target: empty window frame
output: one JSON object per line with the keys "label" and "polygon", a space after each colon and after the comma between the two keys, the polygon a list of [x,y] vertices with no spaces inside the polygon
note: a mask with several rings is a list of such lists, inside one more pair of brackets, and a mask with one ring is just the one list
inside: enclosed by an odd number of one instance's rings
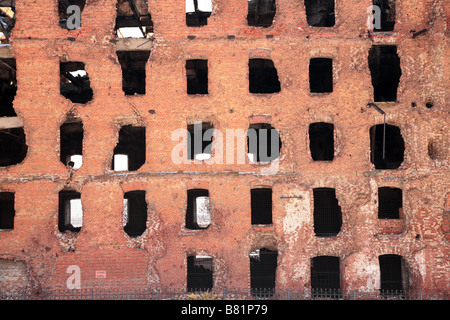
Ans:
{"label": "empty window frame", "polygon": [[60,232],[70,231],[73,232],[78,232],[81,230],[83,218],[83,213],[81,201],[81,193],[71,190],[63,190],[59,192],[59,212],[58,227]]}
{"label": "empty window frame", "polygon": [[397,47],[393,45],[373,45],[369,52],[369,65],[374,93],[374,102],[397,101],[397,91],[400,79],[402,73],[400,65],[400,59],[397,53]]}
{"label": "empty window frame", "polygon": [[400,167],[404,159],[405,144],[399,128],[397,126],[386,124],[380,124],[370,127],[370,134],[371,156],[371,162],[375,165],[375,169],[396,169]]}
{"label": "empty window frame", "polygon": [[210,256],[196,255],[192,255],[187,257],[187,292],[202,292],[211,291],[213,287],[213,270],[212,259]]}
{"label": "empty window frame", "polygon": [[85,6],[86,0],[58,0],[59,23],[59,26],[64,29],[72,29],[68,23],[67,23],[69,18],[74,14],[72,10],[67,10],[70,6],[74,5],[78,7],[80,9],[80,13],[82,12]]}
{"label": "empty window frame", "polygon": [[146,64],[150,56],[150,51],[117,51],[118,59],[122,69],[122,87],[125,95],[146,94]]}
{"label": "empty window frame", "polygon": [[60,128],[60,161],[65,164],[65,165],[74,169],[78,169],[82,166],[83,143],[83,137],[84,133],[82,121],[78,120],[79,121],[72,121],[63,123]]}
{"label": "empty window frame", "polygon": [[192,95],[199,94],[208,94],[208,61],[199,59],[192,59],[186,61],[186,66],[187,88],[187,93]]}
{"label": "empty window frame", "polygon": [[274,18],[276,13],[276,0],[248,0],[248,11],[247,20],[249,26],[264,27],[270,27],[273,23]]}
{"label": "empty window frame", "polygon": [[332,161],[334,158],[334,125],[330,123],[318,122],[316,123],[311,123],[309,126],[309,136],[310,148],[311,156],[314,161]]}
{"label": "empty window frame", "polygon": [[26,145],[25,134],[23,127],[18,128],[0,129],[0,167],[4,167],[18,164],[22,162],[25,158],[28,150],[28,146]]}
{"label": "empty window frame", "polygon": [[272,224],[272,189],[268,188],[257,188],[251,190],[251,224]]}
{"label": "empty window frame", "polygon": [[333,72],[332,59],[328,58],[311,58],[309,66],[309,74],[310,92],[315,93],[327,93],[333,91]]}
{"label": "empty window frame", "polygon": [[274,65],[273,61],[269,59],[253,58],[255,59],[249,59],[249,92],[252,93],[268,94],[280,92],[281,90],[280,82],[278,78],[277,70]]}
{"label": "empty window frame", "polygon": [[392,31],[394,30],[396,11],[396,0],[373,0],[373,5],[380,7],[380,19],[379,24],[380,28],[376,28],[377,24],[374,22],[374,31]]}
{"label": "empty window frame", "polygon": [[398,295],[403,294],[404,289],[404,281],[403,276],[405,267],[404,266],[404,262],[402,257],[398,255],[392,254],[388,254],[379,256],[380,274],[380,291],[382,295]]}
{"label": "empty window frame", "polygon": [[118,38],[149,38],[153,33],[153,22],[150,14],[148,10],[148,0],[117,0],[117,12],[115,28],[116,34]]}
{"label": "empty window frame", "polygon": [[277,262],[278,252],[275,250],[271,250],[266,248],[262,248],[250,253],[250,278],[251,292],[252,296],[257,297],[271,297],[275,293],[276,275]]}
{"label": "empty window frame", "polygon": [[0,2],[0,43],[5,44],[9,43],[9,37],[10,39],[11,32],[15,25],[15,0],[4,0]]}
{"label": "empty window frame", "polygon": [[339,294],[340,286],[340,261],[339,257],[329,256],[319,256],[311,259],[311,289],[313,297],[332,297]]}
{"label": "empty window frame", "polygon": [[212,123],[206,122],[197,122],[187,126],[188,134],[188,147],[187,145],[188,153],[188,159],[193,160],[206,160],[211,157],[212,147],[212,141],[213,133],[214,129]]}
{"label": "empty window frame", "polygon": [[191,189],[187,191],[187,203],[186,218],[185,225],[187,229],[199,230],[208,228],[211,222],[209,191],[205,189]]}
{"label": "empty window frame", "polygon": [[335,5],[334,0],[305,0],[305,5],[307,22],[309,26],[318,27],[333,27],[335,24]]}
{"label": "empty window frame", "polygon": [[269,124],[265,123],[256,123],[250,125],[247,134],[248,158],[249,156],[250,163],[269,162],[279,158],[281,150],[282,145],[280,135],[278,131],[273,127]]}
{"label": "empty window frame", "polygon": [[13,107],[13,101],[15,97],[17,89],[16,70],[16,60],[13,58],[0,58],[0,117],[13,117],[17,116],[17,115]]}
{"label": "empty window frame", "polygon": [[61,95],[75,103],[85,104],[93,99],[93,91],[90,85],[90,80],[88,75],[85,69],[85,64],[81,62],[60,62],[60,91]]}
{"label": "empty window frame", "polygon": [[15,214],[14,201],[15,200],[13,192],[0,192],[0,230],[13,230],[14,228],[14,218]]}
{"label": "empty window frame", "polygon": [[136,190],[124,193],[124,200],[123,221],[124,231],[131,237],[137,237],[143,234],[147,227],[147,217],[148,213],[147,203],[145,199],[146,195],[146,192],[141,190]]}
{"label": "empty window frame", "polygon": [[331,188],[313,188],[314,208],[314,232],[317,237],[329,237],[336,236],[340,232],[342,224],[342,215],[341,208],[338,203],[338,199],[336,198],[335,189]]}
{"label": "empty window frame", "polygon": [[120,128],[118,142],[114,150],[114,155],[112,165],[112,169],[116,171],[134,171],[139,169],[146,161],[146,128],[137,126],[127,125]]}
{"label": "empty window frame", "polygon": [[378,190],[378,219],[400,219],[400,217],[402,206],[402,190],[398,188],[386,187],[379,187]]}
{"label": "empty window frame", "polygon": [[207,25],[207,19],[211,16],[212,10],[212,0],[186,0],[186,25],[190,27],[198,27],[202,26]]}

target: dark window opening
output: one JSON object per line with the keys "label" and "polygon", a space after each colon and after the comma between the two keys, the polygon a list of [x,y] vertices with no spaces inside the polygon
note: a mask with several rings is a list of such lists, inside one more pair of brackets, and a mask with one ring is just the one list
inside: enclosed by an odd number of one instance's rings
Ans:
{"label": "dark window opening", "polygon": [[396,10],[396,5],[395,0],[373,0],[373,4],[374,6],[378,6],[380,9],[380,28],[376,28],[376,24],[374,22],[374,31],[392,31],[394,30]]}
{"label": "dark window opening", "polygon": [[207,19],[211,16],[212,10],[212,0],[186,0],[186,25],[190,27],[198,27],[202,26],[207,25]]}
{"label": "dark window opening", "polygon": [[403,284],[403,266],[402,268],[403,261],[402,257],[398,255],[392,254],[388,254],[379,256],[380,272],[380,291],[382,295],[399,295],[403,294],[404,287]]}
{"label": "dark window opening", "polygon": [[81,200],[81,193],[71,190],[63,190],[59,192],[59,212],[58,227],[60,232],[70,231],[73,232],[80,232],[82,225],[82,220],[83,216]]}
{"label": "dark window opening", "polygon": [[272,189],[266,188],[260,188],[256,189],[251,189],[251,224],[272,224]]}
{"label": "dark window opening", "polygon": [[308,25],[315,27],[331,27],[335,25],[335,5],[334,0],[305,0],[306,16]]}
{"label": "dark window opening", "polygon": [[313,297],[332,297],[339,294],[340,286],[340,261],[339,257],[327,256],[319,256],[311,259],[311,288]]}
{"label": "dark window opening", "polygon": [[187,145],[188,153],[188,159],[193,160],[206,160],[211,157],[213,132],[214,129],[212,123],[202,122],[197,123],[188,125],[187,129],[188,131],[188,147]]}
{"label": "dark window opening", "polygon": [[258,58],[254,59],[249,59],[249,89],[250,93],[260,93],[265,94],[272,93],[276,93],[281,91],[280,83],[278,77],[277,70],[274,65],[273,61],[269,59],[261,59]]}
{"label": "dark window opening", "polygon": [[375,165],[375,169],[398,169],[404,160],[404,152],[405,148],[404,141],[401,134],[400,129],[396,126],[386,124],[385,128],[383,123],[371,127],[370,130],[371,156],[371,162]]}
{"label": "dark window opening", "polygon": [[382,102],[387,101],[397,101],[397,90],[402,72],[400,65],[400,59],[397,53],[397,47],[389,45],[376,45],[371,48],[369,52],[369,65],[374,91],[374,101],[378,101]]}
{"label": "dark window opening", "polygon": [[14,228],[14,218],[15,214],[14,201],[14,193],[12,192],[0,192],[0,230],[13,230]]}
{"label": "dark window opening", "polygon": [[309,66],[309,72],[310,92],[315,93],[325,93],[333,91],[333,76],[332,59],[328,58],[311,58]]}
{"label": "dark window opening", "polygon": [[280,136],[278,131],[269,124],[265,123],[256,123],[250,125],[247,134],[248,157],[249,157],[251,163],[264,162],[269,162],[279,158],[281,150],[282,145]]}
{"label": "dark window opening", "polygon": [[270,27],[273,23],[274,18],[276,13],[276,0],[248,0],[248,11],[247,20],[249,26],[264,27]]}
{"label": "dark window opening", "polygon": [[0,167],[15,165],[21,163],[25,159],[28,149],[25,138],[25,133],[23,128],[12,128],[8,129],[0,129]]}
{"label": "dark window opening", "polygon": [[[17,116],[17,115],[13,107],[13,101],[15,97],[17,89],[16,70],[16,60],[13,58],[1,58],[0,61],[0,117],[13,117]],[[0,23],[1,26],[1,20]]]}
{"label": "dark window opening", "polygon": [[314,206],[314,231],[317,237],[329,237],[336,236],[340,232],[342,224],[342,215],[341,208],[338,203],[338,199],[336,198],[335,189],[329,188],[313,188]]}
{"label": "dark window opening", "polygon": [[210,210],[209,191],[205,189],[191,189],[187,191],[187,200],[186,221],[186,225],[185,225],[187,229],[199,230],[208,228],[211,222]]}
{"label": "dark window opening", "polygon": [[61,95],[75,103],[85,104],[93,99],[93,91],[90,85],[90,80],[88,75],[85,69],[85,64],[81,62],[60,62],[60,91]]}
{"label": "dark window opening", "polygon": [[125,95],[146,94],[146,64],[150,56],[150,51],[117,51],[118,58],[122,68],[122,85]]}
{"label": "dark window opening", "polygon": [[60,130],[60,161],[65,164],[65,165],[75,169],[79,169],[82,163],[83,145],[83,137],[84,133],[83,129],[83,125],[81,121],[75,122],[67,122],[61,125]]}
{"label": "dark window opening", "polygon": [[329,123],[318,122],[320,123],[311,123],[309,127],[309,132],[310,148],[311,156],[314,161],[332,161],[334,158],[334,125]]}
{"label": "dark window opening", "polygon": [[124,231],[131,237],[137,237],[143,234],[147,227],[147,203],[145,199],[146,193],[147,192],[138,190],[139,191],[129,191],[124,194],[124,200],[123,221]]}
{"label": "dark window opening", "polygon": [[4,0],[0,2],[0,43],[5,44],[9,43],[10,35],[11,37],[11,32],[15,25],[15,0]]}
{"label": "dark window opening", "polygon": [[139,169],[146,161],[146,127],[135,127],[131,125],[126,125],[121,128],[119,132],[119,140],[114,150],[114,156],[112,169],[116,171],[134,171]]}
{"label": "dark window opening", "polygon": [[251,290],[252,296],[257,297],[269,297],[273,296],[275,292],[276,274],[278,252],[270,250],[266,248],[262,248],[255,251],[250,254],[250,274]]}
{"label": "dark window opening", "polygon": [[208,94],[208,60],[193,59],[195,60],[187,60],[186,63],[187,88],[187,94]]}
{"label": "dark window opening", "polygon": [[378,190],[378,219],[400,219],[400,211],[402,208],[402,190],[398,188],[384,187],[380,187]]}
{"label": "dark window opening", "polygon": [[187,257],[187,292],[202,292],[211,291],[213,287],[213,277],[212,258],[208,256],[193,255]]}
{"label": "dark window opening", "polygon": [[86,0],[59,0],[58,2],[59,22],[59,26],[64,29],[70,29],[68,26],[67,22],[70,17],[73,13],[71,11],[67,12],[68,7],[74,5],[78,6],[80,8],[80,12],[82,12],[85,6]]}
{"label": "dark window opening", "polygon": [[153,34],[153,27],[154,27],[151,15],[148,10],[148,0],[118,0],[116,8],[117,10],[115,29],[117,37],[122,38],[147,38]]}

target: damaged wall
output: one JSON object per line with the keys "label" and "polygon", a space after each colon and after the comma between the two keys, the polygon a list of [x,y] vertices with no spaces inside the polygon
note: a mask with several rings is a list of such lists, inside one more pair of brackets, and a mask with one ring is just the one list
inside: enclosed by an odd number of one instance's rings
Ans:
{"label": "damaged wall", "polygon": [[[79,265],[84,289],[96,286],[177,289],[186,287],[187,255],[210,255],[213,260],[213,284],[215,288],[250,287],[249,253],[263,247],[277,250],[276,288],[310,288],[310,259],[320,255],[340,257],[341,289],[373,292],[379,289],[379,254],[397,254],[402,256],[408,269],[408,288],[443,296],[448,287],[449,220],[448,216],[449,116],[445,84],[449,82],[448,68],[444,63],[448,33],[443,0],[422,0],[412,4],[404,0],[396,0],[396,23],[393,32],[368,32],[366,9],[373,1],[336,2],[334,27],[309,27],[303,1],[278,0],[273,24],[268,27],[249,26],[247,22],[248,9],[239,1],[213,0],[213,12],[205,26],[194,28],[186,26],[185,2],[148,0],[154,33],[151,39],[118,39],[115,32],[116,0],[87,1],[81,15],[82,27],[71,31],[60,28],[57,1],[24,0],[16,3],[16,21],[10,42],[10,53],[16,60],[17,91],[13,103],[14,110],[24,129],[28,148],[26,158],[19,164],[0,168],[0,191],[15,192],[14,230],[0,231],[0,261],[15,260],[24,262],[28,280],[10,286],[36,293],[53,288],[65,288],[69,265]],[[172,132],[196,121],[212,122],[215,130],[240,129],[246,132],[255,117],[279,130],[282,143],[278,171],[271,175],[262,175],[260,171],[270,165],[221,163],[213,164],[174,163],[170,154],[179,141],[171,141]],[[374,100],[368,57],[372,45],[396,45],[402,71],[395,101],[377,103],[386,113],[386,122],[400,128],[405,144],[404,160],[398,169],[388,170],[375,169],[370,160],[370,127],[383,123],[383,116],[366,104]],[[120,130],[124,125],[145,126],[145,163],[134,172],[113,172],[111,165]],[[314,233],[313,188],[334,188],[342,213],[342,227],[336,237],[316,237]],[[83,62],[94,97],[84,104],[75,104],[60,94],[60,61]],[[126,95],[122,89],[122,70],[116,52],[124,50],[152,50],[145,67],[145,94]],[[70,114],[83,121],[83,165],[75,171],[60,162],[60,128]],[[144,189],[148,206],[147,227],[142,236],[131,238],[124,232],[122,218],[124,192]],[[58,231],[58,194],[65,187],[80,192],[83,209],[83,226],[77,234]],[[211,224],[204,230],[185,229],[187,189],[208,189],[211,206]],[[249,59],[271,59],[276,68],[281,90],[270,94],[249,93]],[[310,123],[331,123],[334,127],[334,156],[332,161],[314,161],[311,156],[308,132]],[[377,191],[379,187],[401,188],[403,195],[403,217],[394,221],[381,221],[377,217]],[[332,58],[333,92],[315,93],[309,89],[309,61],[313,58]],[[272,225],[251,225],[251,188],[273,188]],[[186,81],[186,62],[190,59],[208,60],[208,94],[188,95]],[[96,278],[96,271],[106,271],[106,279]],[[411,34],[424,29],[428,30],[414,38]]]}

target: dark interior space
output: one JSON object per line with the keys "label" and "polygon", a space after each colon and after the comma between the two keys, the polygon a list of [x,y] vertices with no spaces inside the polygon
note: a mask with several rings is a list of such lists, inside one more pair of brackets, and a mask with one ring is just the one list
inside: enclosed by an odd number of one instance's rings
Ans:
{"label": "dark interior space", "polygon": [[318,256],[311,259],[311,287],[313,295],[320,296],[332,293],[336,293],[340,288],[340,261],[339,257],[329,256]]}
{"label": "dark interior space", "polygon": [[335,236],[340,232],[342,224],[342,215],[341,208],[336,197],[335,189],[331,188],[313,188],[314,206],[314,232],[317,237],[331,237]]}
{"label": "dark interior space", "polygon": [[13,230],[14,228],[14,218],[15,214],[14,201],[14,193],[12,192],[0,192],[0,229],[3,230]]}
{"label": "dark interior space", "polygon": [[187,190],[187,204],[186,217],[185,226],[187,229],[198,230],[205,229],[208,227],[203,227],[199,226],[196,220],[195,213],[195,202],[198,197],[209,197],[209,191],[205,189],[191,189]]}
{"label": "dark interior space", "polygon": [[212,134],[214,129],[212,123],[206,122],[202,122],[200,123],[190,124],[187,126],[188,134],[188,147],[187,145],[188,153],[188,159],[195,160],[197,155],[202,154],[207,154],[211,155],[212,149]]}
{"label": "dark interior space", "polygon": [[280,155],[282,144],[280,136],[278,130],[277,130],[269,124],[265,123],[256,123],[250,125],[247,134],[247,139],[248,153],[252,155],[253,161],[260,162],[269,162],[277,159]]}
{"label": "dark interior space", "polygon": [[81,229],[81,227],[75,227],[72,225],[70,200],[77,199],[81,199],[81,194],[73,190],[61,190],[59,193],[59,205],[58,224],[58,228],[60,232],[70,231],[71,232],[79,232]]}
{"label": "dark interior space", "polygon": [[369,52],[369,65],[374,91],[374,101],[378,102],[395,101],[397,100],[397,90],[402,73],[400,65],[400,59],[397,53],[397,47],[392,45],[373,45]]}
{"label": "dark interior space", "polygon": [[274,18],[276,13],[276,0],[248,0],[248,11],[247,20],[249,26],[264,27],[270,27],[273,23]]}
{"label": "dark interior space", "polygon": [[404,159],[405,144],[399,128],[396,126],[387,124],[384,128],[384,124],[380,124],[371,127],[370,130],[371,156],[371,162],[375,165],[375,169],[396,169],[400,167]]}
{"label": "dark interior space", "polygon": [[396,4],[395,0],[373,0],[373,5],[379,7],[381,12],[379,13],[381,14],[380,19],[380,28],[376,28],[375,23],[374,26],[374,31],[392,31],[394,30],[396,11]]}
{"label": "dark interior space", "polygon": [[147,38],[150,33],[153,33],[154,26],[151,15],[148,10],[148,0],[117,0],[117,14],[116,19],[115,30],[118,36],[123,37],[120,33],[119,29],[124,28],[139,28],[141,35],[140,37]]}
{"label": "dark interior space", "polygon": [[72,5],[76,5],[80,8],[80,12],[82,12],[85,6],[86,2],[86,0],[59,0],[58,3],[59,22],[59,26],[64,29],[69,29],[67,23],[67,21],[72,14],[73,13],[67,13],[67,8]]}
{"label": "dark interior space", "polygon": [[199,59],[186,60],[187,91],[188,94],[208,94],[208,61]]}
{"label": "dark interior space", "polygon": [[276,272],[278,252],[266,248],[262,248],[257,250],[256,254],[250,254],[250,280],[251,290],[252,296],[257,297],[270,297],[274,295],[275,291]]}
{"label": "dark interior space", "polygon": [[386,187],[379,187],[378,190],[378,219],[400,219],[400,211],[402,207],[402,190],[398,188]]}
{"label": "dark interior space", "polygon": [[315,27],[331,27],[335,25],[335,5],[334,0],[305,0],[306,16],[308,25]]}
{"label": "dark interior space", "polygon": [[146,191],[137,190],[133,191],[129,191],[124,194],[124,199],[127,199],[127,222],[124,227],[124,231],[131,237],[137,237],[143,234],[147,227],[147,203],[145,199],[146,195]]}
{"label": "dark interior space", "polygon": [[213,273],[212,258],[205,256],[199,256],[193,255],[187,257],[187,292],[202,292],[211,291],[213,287]]}
{"label": "dark interior space", "polygon": [[85,71],[85,64],[81,62],[60,62],[60,91],[61,95],[75,103],[85,104],[93,99],[93,91],[90,85],[90,80],[88,75]]}
{"label": "dark interior space", "polygon": [[199,7],[198,0],[190,0],[193,1],[194,11],[190,12],[186,12],[186,25],[190,27],[200,27],[206,25],[207,25],[208,18],[210,17],[212,12],[208,10],[204,10],[203,11],[201,7]]}
{"label": "dark interior space", "polygon": [[330,123],[317,122],[319,123],[311,123],[309,127],[309,134],[310,148],[311,156],[314,161],[332,161],[334,158],[334,125]]}
{"label": "dark interior space", "polygon": [[2,45],[3,44],[9,43],[10,36],[13,29],[15,25],[15,0],[0,0],[0,31],[4,37],[1,41]]}
{"label": "dark interior space", "polygon": [[118,60],[122,68],[122,85],[125,95],[146,94],[146,64],[150,56],[150,51],[117,51]]}
{"label": "dark interior space", "polygon": [[257,58],[249,60],[249,93],[256,93],[267,94],[280,92],[281,88],[280,83],[278,77],[277,70],[274,65],[273,61],[269,59],[264,59]]}
{"label": "dark interior space", "polygon": [[74,155],[83,155],[83,138],[84,134],[83,125],[81,121],[74,122],[67,122],[61,125],[60,130],[60,161],[65,165],[72,167],[75,165],[69,161],[68,157]]}
{"label": "dark interior space", "polygon": [[13,107],[13,103],[16,93],[17,89],[16,70],[16,60],[13,58],[0,58],[0,117],[13,117],[17,116],[17,115]]}
{"label": "dark interior space", "polygon": [[0,129],[0,167],[15,165],[21,163],[25,159],[28,149],[26,142],[24,129],[20,128]]}
{"label": "dark interior space", "polygon": [[402,272],[402,257],[398,255],[392,254],[387,254],[379,256],[380,274],[380,288],[381,294],[387,295],[391,295],[402,294],[403,290],[404,290]]}
{"label": "dark interior space", "polygon": [[[121,154],[126,154],[128,157],[128,171],[134,171],[138,169],[145,163],[146,159],[146,127],[142,127],[127,125],[121,128],[119,132],[119,140],[114,150],[114,155]],[[112,169],[114,170],[114,160]]]}
{"label": "dark interior space", "polygon": [[268,188],[258,188],[256,189],[251,189],[251,224],[272,224],[272,189]]}
{"label": "dark interior space", "polygon": [[309,66],[309,74],[310,92],[315,93],[327,93],[333,91],[333,74],[332,59],[328,58],[311,58]]}

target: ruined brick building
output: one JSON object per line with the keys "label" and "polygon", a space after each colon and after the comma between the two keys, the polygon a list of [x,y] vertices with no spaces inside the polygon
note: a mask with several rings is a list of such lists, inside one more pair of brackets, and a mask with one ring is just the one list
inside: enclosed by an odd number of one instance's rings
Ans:
{"label": "ruined brick building", "polygon": [[[449,287],[450,194],[449,187],[449,110],[447,102],[449,2],[442,0],[231,0],[194,1],[190,0],[0,0],[0,51],[0,293],[15,291],[37,294],[57,288],[66,289],[73,266],[80,271],[82,288],[146,288],[177,289],[268,288],[333,289],[375,292],[382,290],[418,291],[444,298]],[[281,142],[269,158],[225,142],[228,129],[254,133],[257,141]],[[223,148],[212,148],[210,138],[197,153],[190,139],[200,121],[200,132],[223,133]],[[183,161],[174,161],[174,149],[187,140]],[[259,134],[270,128],[275,139],[263,140]],[[76,26],[77,11],[66,10],[73,5],[79,8],[81,25]],[[371,29],[370,6],[376,6]],[[235,161],[214,161],[225,155]],[[182,128],[187,136],[173,134]],[[246,161],[236,160],[243,151]]]}

